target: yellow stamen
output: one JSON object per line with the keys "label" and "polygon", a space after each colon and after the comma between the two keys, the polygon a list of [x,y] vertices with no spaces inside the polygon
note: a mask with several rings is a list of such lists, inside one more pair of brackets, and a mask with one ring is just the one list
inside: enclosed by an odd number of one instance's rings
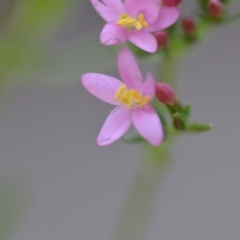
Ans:
{"label": "yellow stamen", "polygon": [[123,94],[126,90],[126,86],[125,85],[121,85],[117,91],[114,98],[116,99],[114,100],[118,100],[121,99]]}
{"label": "yellow stamen", "polygon": [[141,30],[142,28],[142,26],[140,22],[136,21],[134,22],[134,26],[137,30]]}
{"label": "yellow stamen", "polygon": [[126,13],[122,13],[120,16],[120,19],[123,19],[128,17]]}
{"label": "yellow stamen", "polygon": [[146,104],[148,104],[150,100],[150,97],[148,95],[144,97],[141,102],[140,105],[142,107],[146,106]]}
{"label": "yellow stamen", "polygon": [[139,17],[138,21],[143,27],[147,28],[148,26],[148,22],[146,22],[143,14],[140,14]]}
{"label": "yellow stamen", "polygon": [[134,18],[130,17],[125,13],[122,13],[120,16],[120,18],[116,23],[121,26],[128,28],[134,28],[138,30],[141,30],[142,28],[146,28],[148,27],[148,23],[149,22],[145,21],[145,18],[143,14],[141,14],[139,15],[138,20]]}
{"label": "yellow stamen", "polygon": [[114,99],[118,101],[128,109],[134,108],[135,107],[139,107],[144,108],[150,101],[150,96],[146,95],[147,96],[143,96],[138,92],[134,89],[127,89],[125,85],[121,85],[118,89],[114,97]]}

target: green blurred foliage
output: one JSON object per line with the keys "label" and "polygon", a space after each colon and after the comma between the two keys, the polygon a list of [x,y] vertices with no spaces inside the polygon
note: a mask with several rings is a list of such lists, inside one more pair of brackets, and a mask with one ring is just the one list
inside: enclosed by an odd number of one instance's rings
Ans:
{"label": "green blurred foliage", "polygon": [[8,237],[14,234],[13,230],[16,226],[19,221],[19,218],[23,216],[25,209],[26,211],[26,205],[29,200],[29,194],[23,188],[21,181],[14,179],[16,178],[10,179],[11,178],[5,179],[1,178],[0,183],[0,240],[4,240]]}
{"label": "green blurred foliage", "polygon": [[[60,33],[60,29],[64,31],[63,27],[74,8],[76,3],[74,0],[7,0],[2,16],[0,18],[0,86],[10,82],[20,83],[23,81],[32,81],[39,80],[44,83],[57,84],[77,82],[80,75],[87,71],[94,69],[96,71],[107,69],[113,65],[114,61],[110,56],[110,52],[105,49],[99,42],[99,31],[89,29],[88,33],[81,36],[73,42],[72,40],[56,46],[53,40],[56,35]],[[83,1],[78,12],[86,5]]]}
{"label": "green blurred foliage", "polygon": [[62,18],[66,13],[66,12],[70,10],[70,6],[73,2],[70,0],[66,1],[66,0],[26,0],[22,1],[16,1],[15,11],[14,16],[11,23],[12,27],[11,28],[13,35],[17,35],[21,40],[21,37],[28,38],[37,38],[48,35],[57,25]]}
{"label": "green blurred foliage", "polygon": [[70,9],[72,2],[71,0],[66,1],[64,0],[25,0],[19,1],[13,0],[9,0],[8,4],[13,3],[11,9],[11,19],[9,19],[8,34],[10,38],[18,38],[18,41],[22,39],[23,41],[28,40],[28,41],[32,38],[36,39],[43,36],[47,37],[52,30],[56,27],[59,22],[63,17]]}
{"label": "green blurred foliage", "polygon": [[52,37],[52,33],[63,16],[66,15],[66,11],[70,10],[71,1],[59,0],[24,0],[22,1],[12,0],[7,1],[3,10],[3,17],[1,18],[0,47],[0,82],[3,84],[10,77],[16,73],[24,73],[35,65],[37,59],[41,58],[44,53],[44,49],[43,42]]}

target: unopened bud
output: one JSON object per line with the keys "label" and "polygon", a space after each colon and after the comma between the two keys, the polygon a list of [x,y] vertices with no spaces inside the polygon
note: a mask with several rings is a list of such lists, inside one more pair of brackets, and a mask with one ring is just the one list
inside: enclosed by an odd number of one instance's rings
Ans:
{"label": "unopened bud", "polygon": [[224,12],[225,8],[224,9],[224,5],[221,1],[217,0],[210,0],[208,3],[207,7],[209,15],[213,18],[217,19],[221,18]]}
{"label": "unopened bud", "polygon": [[157,41],[158,47],[160,49],[161,49],[167,46],[169,41],[169,36],[167,32],[161,31],[159,31],[154,34],[154,35]]}
{"label": "unopened bud", "polygon": [[167,105],[171,105],[170,106],[174,105],[175,102],[177,97],[175,92],[168,84],[161,82],[155,84],[155,91],[157,99],[161,102]]}
{"label": "unopened bud", "polygon": [[196,24],[194,20],[191,18],[184,18],[182,21],[182,28],[183,32],[187,35],[191,35],[195,32],[196,28]]}
{"label": "unopened bud", "polygon": [[163,0],[163,5],[168,6],[175,6],[179,5],[182,1],[183,0]]}
{"label": "unopened bud", "polygon": [[186,129],[186,124],[182,117],[179,113],[175,113],[174,115],[173,113],[173,125],[176,130],[181,130],[179,131],[184,130]]}

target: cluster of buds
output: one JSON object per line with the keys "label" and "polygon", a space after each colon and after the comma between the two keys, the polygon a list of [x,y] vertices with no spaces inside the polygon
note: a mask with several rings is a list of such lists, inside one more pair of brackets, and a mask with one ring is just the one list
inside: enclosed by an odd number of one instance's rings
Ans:
{"label": "cluster of buds", "polygon": [[189,121],[189,119],[191,112],[191,106],[188,104],[183,106],[177,98],[177,94],[176,93],[171,86],[166,83],[162,82],[159,82],[155,84],[155,94],[158,100],[166,106],[170,113],[172,117],[172,122],[174,129],[179,131],[198,132],[203,132],[208,131],[212,129],[212,125],[207,123],[194,123]]}
{"label": "cluster of buds", "polygon": [[97,138],[97,143],[101,146],[108,145],[125,136],[131,124],[134,125],[140,139],[144,139],[154,146],[159,146],[165,138],[164,135],[169,124],[162,119],[162,114],[156,106],[156,101],[152,102],[155,97],[167,108],[171,116],[171,125],[174,129],[179,131],[202,132],[210,130],[213,125],[202,123],[194,123],[189,120],[191,111],[191,105],[182,105],[175,92],[171,86],[163,82],[156,83],[152,74],[148,73],[145,82],[138,65],[135,56],[131,50],[135,50],[137,54],[157,54],[158,49],[163,49],[167,47],[166,51],[161,51],[168,57],[174,53],[174,49],[178,53],[182,53],[189,43],[192,43],[199,39],[201,31],[207,23],[211,26],[214,21],[222,22],[228,0],[198,0],[202,11],[197,21],[190,17],[182,18],[181,25],[182,32],[177,30],[179,25],[175,24],[178,20],[180,15],[179,5],[183,0],[161,0],[159,5],[159,0],[90,0],[93,6],[100,15],[106,22],[100,34],[100,43],[106,46],[113,46],[125,44],[127,42],[131,43],[132,49],[123,48],[119,51],[117,63],[119,71],[122,81],[110,76],[99,73],[92,72],[84,74],[81,78],[83,86],[93,95],[103,101],[116,106],[107,118]]}
{"label": "cluster of buds", "polygon": [[[209,16],[211,20],[221,20],[223,17],[225,10],[225,4],[220,0],[207,0],[209,1],[204,1],[204,5],[203,9],[204,13],[203,15],[205,16]],[[186,17],[182,19],[181,26],[183,33],[188,37],[192,37],[196,36],[197,28],[198,26],[195,20],[191,17]]]}

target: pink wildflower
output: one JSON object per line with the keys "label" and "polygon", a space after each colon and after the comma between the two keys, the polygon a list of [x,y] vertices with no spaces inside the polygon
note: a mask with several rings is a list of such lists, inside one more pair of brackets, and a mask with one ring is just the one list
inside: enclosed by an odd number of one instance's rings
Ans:
{"label": "pink wildflower", "polygon": [[154,108],[150,104],[155,92],[155,85],[153,76],[149,73],[147,75],[146,81],[144,82],[135,58],[129,49],[125,48],[120,51],[118,58],[118,68],[124,83],[117,79],[106,75],[95,73],[86,73],[81,77],[82,83],[87,90],[96,97],[111,104],[116,105],[107,118],[98,136],[97,141],[98,145],[102,146],[110,144],[122,137],[127,132],[132,122],[141,136],[153,145],[160,145],[163,139],[163,128],[159,117]]}
{"label": "pink wildflower", "polygon": [[148,52],[155,52],[157,49],[157,42],[153,35],[150,32],[158,31],[166,28],[170,26],[176,22],[180,14],[179,8],[175,7],[165,6],[161,6],[159,0],[124,0],[123,2],[120,0],[91,0],[93,5],[96,10],[107,23],[104,27],[100,35],[100,42],[105,45],[118,45],[123,43],[129,41],[140,48]]}

